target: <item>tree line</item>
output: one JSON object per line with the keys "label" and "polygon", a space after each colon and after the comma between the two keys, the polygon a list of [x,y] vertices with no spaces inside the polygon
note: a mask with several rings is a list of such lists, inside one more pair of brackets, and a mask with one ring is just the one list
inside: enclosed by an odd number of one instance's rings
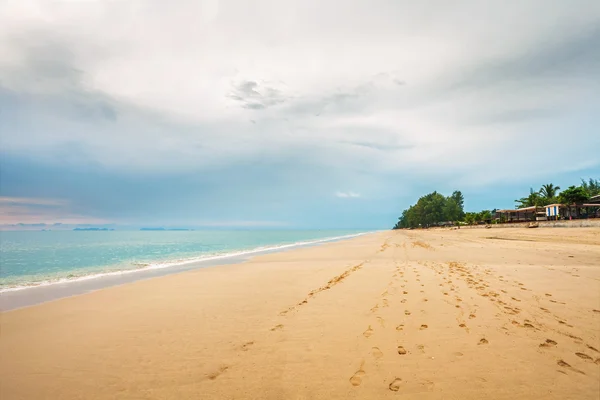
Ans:
{"label": "tree line", "polygon": [[590,197],[595,196],[600,194],[600,180],[591,178],[587,181],[582,179],[581,184],[577,186],[573,185],[559,193],[561,187],[550,184],[543,185],[537,192],[531,188],[528,196],[515,200],[517,207],[520,208],[535,206],[541,207],[551,204],[562,204],[567,205],[580,204],[588,201]]}
{"label": "tree line", "polygon": [[[417,202],[402,213],[393,229],[427,227],[454,224],[466,224],[470,225],[484,222],[488,223],[492,221],[497,210],[484,210],[477,212],[464,212],[464,197],[461,191],[457,190],[447,197],[435,191],[419,198]],[[582,179],[581,184],[577,186],[571,186],[561,192],[559,187],[551,183],[543,185],[539,190],[535,191],[531,188],[528,196],[515,200],[517,207],[521,208],[535,206],[539,207],[551,204],[560,204],[569,205],[586,203],[592,196],[600,195],[600,180],[591,178],[587,181]]]}

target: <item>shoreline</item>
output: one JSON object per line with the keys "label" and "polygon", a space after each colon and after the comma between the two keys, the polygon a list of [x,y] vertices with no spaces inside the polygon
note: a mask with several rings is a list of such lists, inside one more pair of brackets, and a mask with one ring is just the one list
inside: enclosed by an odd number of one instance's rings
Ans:
{"label": "shoreline", "polygon": [[75,296],[115,286],[194,270],[200,268],[205,268],[223,265],[239,264],[249,260],[255,256],[336,242],[376,233],[380,231],[365,232],[334,237],[303,241],[294,243],[275,245],[208,256],[204,258],[147,266],[142,268],[98,273],[71,278],[66,278],[29,285],[0,289],[0,312],[4,312],[32,306],[63,298]]}

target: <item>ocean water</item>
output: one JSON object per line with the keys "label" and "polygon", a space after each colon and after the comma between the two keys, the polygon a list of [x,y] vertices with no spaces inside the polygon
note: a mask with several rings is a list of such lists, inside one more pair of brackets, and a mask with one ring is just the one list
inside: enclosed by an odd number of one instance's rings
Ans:
{"label": "ocean water", "polygon": [[251,254],[259,251],[284,248],[354,236],[363,232],[343,230],[239,230],[225,231],[221,230],[173,231],[116,231],[0,231],[0,292],[18,290],[32,286],[45,285],[72,280],[92,279],[99,276],[124,273],[142,269],[163,268],[210,259],[223,258],[241,254]]}

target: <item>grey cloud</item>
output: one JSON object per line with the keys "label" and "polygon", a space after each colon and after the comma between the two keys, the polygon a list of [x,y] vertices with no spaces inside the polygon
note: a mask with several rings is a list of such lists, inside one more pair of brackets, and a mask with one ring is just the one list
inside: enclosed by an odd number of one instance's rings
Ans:
{"label": "grey cloud", "polygon": [[541,108],[522,108],[518,109],[501,110],[488,112],[483,112],[470,118],[465,121],[466,124],[478,125],[501,124],[505,124],[518,123],[530,121],[557,118],[562,114],[560,110]]}
{"label": "grey cloud", "polygon": [[415,145],[401,145],[389,143],[382,143],[363,141],[354,141],[348,140],[346,141],[339,141],[339,143],[344,144],[361,147],[367,148],[380,151],[389,152],[401,150],[406,150],[415,148]]}
{"label": "grey cloud", "polygon": [[362,112],[372,107],[368,101],[387,93],[397,93],[404,92],[404,88],[400,88],[397,86],[403,86],[407,83],[397,77],[398,71],[391,72],[381,72],[374,75],[370,78],[359,84],[349,87],[342,88],[338,87],[334,92],[311,98],[307,97],[303,98],[295,99],[286,110],[290,114],[311,114],[319,116],[323,113],[332,114],[346,114]]}
{"label": "grey cloud", "polygon": [[260,84],[255,81],[244,81],[237,84],[233,84],[232,92],[227,95],[227,97],[240,103],[243,108],[258,110],[263,109],[283,103],[288,99],[277,89],[264,84]]}
{"label": "grey cloud", "polygon": [[44,103],[49,110],[66,115],[76,120],[98,120],[115,121],[118,116],[118,103],[108,96],[102,93],[86,88],[85,74],[78,66],[78,61],[67,40],[50,32],[32,31],[16,37],[11,37],[7,39],[9,47],[17,51],[21,61],[18,67],[0,62],[0,74],[3,78],[0,82],[0,105],[5,104],[16,103],[22,106],[26,104]]}
{"label": "grey cloud", "polygon": [[374,83],[371,81],[361,84],[349,89],[343,89],[339,88],[333,93],[327,94],[320,97],[308,98],[300,98],[293,102],[285,111],[291,114],[311,114],[319,116],[323,113],[340,113],[353,112],[361,110],[363,106],[358,100],[368,95],[374,89]]}
{"label": "grey cloud", "polygon": [[555,39],[550,43],[544,42],[533,48],[528,49],[515,56],[479,65],[467,70],[450,81],[444,90],[451,91],[471,88],[480,89],[485,86],[512,83],[521,85],[526,81],[556,78],[584,78],[596,84],[600,83],[600,27],[596,26],[593,28],[573,33],[563,38]]}

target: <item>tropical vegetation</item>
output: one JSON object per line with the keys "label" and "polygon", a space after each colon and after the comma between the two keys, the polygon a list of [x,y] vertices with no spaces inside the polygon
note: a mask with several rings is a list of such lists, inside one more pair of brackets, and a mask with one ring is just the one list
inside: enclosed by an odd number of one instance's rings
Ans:
{"label": "tropical vegetation", "polygon": [[[469,225],[494,222],[495,210],[484,210],[477,212],[464,212],[464,197],[461,191],[457,190],[447,197],[435,191],[419,198],[417,202],[402,213],[393,229],[427,227],[454,224],[458,225],[465,224]],[[579,186],[571,186],[561,192],[561,188],[551,183],[545,184],[537,191],[531,188],[528,195],[514,201],[517,207],[522,208],[535,206],[540,207],[551,204],[561,204],[569,206],[585,203],[593,196],[600,195],[600,179],[591,178],[587,180],[582,179]]]}

